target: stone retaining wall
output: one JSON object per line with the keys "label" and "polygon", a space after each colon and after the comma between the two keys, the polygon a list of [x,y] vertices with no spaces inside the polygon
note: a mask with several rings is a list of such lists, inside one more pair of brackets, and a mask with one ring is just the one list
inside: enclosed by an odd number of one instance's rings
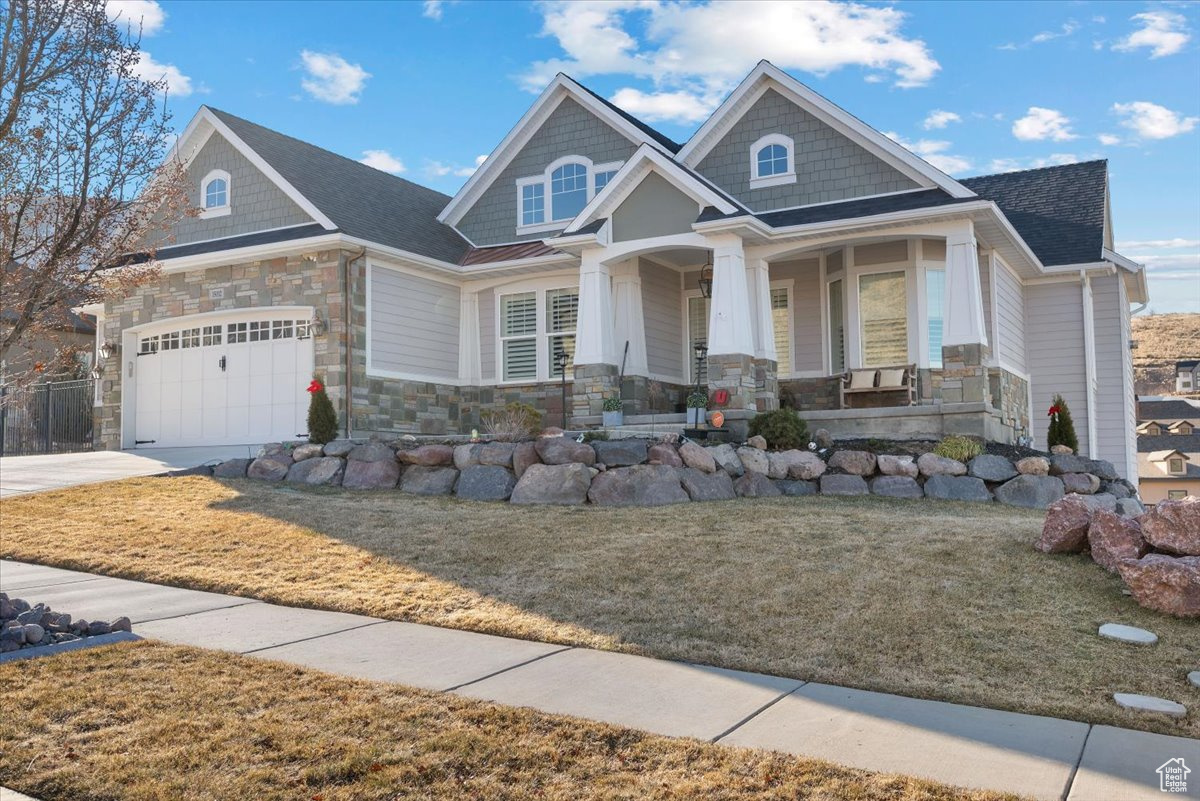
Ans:
{"label": "stone retaining wall", "polygon": [[266,445],[254,460],[243,459],[183,472],[209,474],[219,478],[249,478],[309,485],[334,485],[363,490],[399,490],[422,495],[456,495],[463,499],[539,504],[655,505],[748,497],[828,495],[997,502],[1031,508],[1045,508],[1068,493],[1077,493],[1097,507],[1135,516],[1143,511],[1132,487],[1119,477],[1110,463],[1071,455],[1022,458],[1015,463],[1002,456],[986,454],[964,463],[927,453],[917,458],[852,450],[796,450],[770,452],[758,446],[725,444],[706,447],[671,434],[658,439],[626,439],[585,443],[557,435],[519,443],[419,444],[414,437],[362,442],[336,441],[325,446],[298,443]]}

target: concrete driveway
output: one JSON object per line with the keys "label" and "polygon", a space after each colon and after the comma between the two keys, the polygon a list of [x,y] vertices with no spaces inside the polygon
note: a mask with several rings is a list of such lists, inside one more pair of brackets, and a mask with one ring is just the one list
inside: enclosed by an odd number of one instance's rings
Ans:
{"label": "concrete driveway", "polygon": [[73,486],[155,474],[170,470],[188,468],[211,462],[252,457],[258,452],[259,445],[144,449],[0,458],[0,498]]}

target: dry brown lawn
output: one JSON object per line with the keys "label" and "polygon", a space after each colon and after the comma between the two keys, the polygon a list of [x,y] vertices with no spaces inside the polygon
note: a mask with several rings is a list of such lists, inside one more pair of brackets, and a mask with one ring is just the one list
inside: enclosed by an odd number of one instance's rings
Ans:
{"label": "dry brown lawn", "polygon": [[[1002,506],[814,497],[683,505],[656,509],[536,508],[334,490],[300,490],[244,480],[226,482],[197,478],[136,479],[0,501],[0,556],[312,607],[677,659],[894,693],[1200,737],[1198,715],[1181,720],[1129,714],[1110,701],[1114,690],[1159,695],[1200,708],[1200,691],[1184,678],[1196,665],[1200,625],[1141,609],[1121,591],[1120,580],[1082,556],[1046,556],[1032,550],[1043,515]],[[1151,628],[1162,640],[1151,649],[1100,639],[1095,629],[1109,620]]]}
{"label": "dry brown lawn", "polygon": [[796,799],[918,801],[995,801],[1012,796],[960,790],[912,778],[872,774],[819,761],[651,735],[617,727],[377,683],[356,681],[280,664],[151,643],[133,643],[0,666],[0,686],[5,686],[5,713],[0,719],[0,783],[49,801],[78,801],[83,798],[134,801],[282,800],[345,801],[421,798],[458,799]]}
{"label": "dry brown lawn", "polygon": [[1138,347],[1132,352],[1138,393],[1144,395],[1173,394],[1175,390],[1175,360],[1200,359],[1200,313],[1176,313],[1172,314],[1154,314],[1136,317],[1132,321],[1132,335]]}

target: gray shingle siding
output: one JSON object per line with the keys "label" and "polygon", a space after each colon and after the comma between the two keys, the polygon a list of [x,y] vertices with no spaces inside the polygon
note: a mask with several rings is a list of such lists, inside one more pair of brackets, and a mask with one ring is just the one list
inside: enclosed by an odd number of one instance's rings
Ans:
{"label": "gray shingle siding", "polygon": [[[802,205],[840,200],[917,188],[916,183],[794,104],[774,90],[768,90],[746,113],[698,165],[698,171],[757,212]],[[797,183],[752,190],[748,187],[751,177],[751,145],[770,132],[792,137],[795,147]]]}
{"label": "gray shingle siding", "polygon": [[[572,99],[566,97],[484,193],[470,208],[457,226],[459,231],[476,245],[483,246],[525,240],[546,238],[547,233],[516,236],[517,208],[516,179],[542,174],[550,163],[563,156],[580,155],[599,163],[627,160],[636,149],[633,143]],[[547,194],[546,201],[549,215],[550,198]]]}
{"label": "gray shingle siding", "polygon": [[312,218],[218,133],[213,133],[187,169],[191,182],[189,201],[195,207],[202,207],[200,182],[213,170],[224,170],[230,174],[230,214],[211,218],[190,217],[182,219],[173,228],[174,244],[182,244],[255,232],[312,222]]}

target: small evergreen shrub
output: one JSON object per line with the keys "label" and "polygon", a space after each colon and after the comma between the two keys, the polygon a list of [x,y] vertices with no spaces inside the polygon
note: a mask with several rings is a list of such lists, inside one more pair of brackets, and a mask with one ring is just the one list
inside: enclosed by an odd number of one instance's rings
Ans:
{"label": "small evergreen shrub", "polygon": [[601,429],[596,430],[588,430],[583,433],[583,442],[588,443],[595,441],[609,441],[609,435],[608,431]]}
{"label": "small evergreen shrub", "polygon": [[1053,399],[1049,412],[1050,420],[1047,436],[1048,447],[1063,445],[1070,447],[1073,452],[1078,453],[1079,449],[1078,441],[1069,409],[1061,394],[1056,394]]}
{"label": "small evergreen shrub", "polygon": [[324,387],[319,380],[314,377],[308,388],[310,395],[310,403],[307,417],[308,437],[310,442],[323,445],[336,439],[338,427],[337,415]]}
{"label": "small evergreen shrub", "polygon": [[622,399],[618,396],[609,396],[603,402],[603,411],[608,412],[617,412],[622,411]]}
{"label": "small evergreen shrub", "polygon": [[511,402],[501,409],[486,409],[481,414],[481,421],[484,429],[494,440],[514,442],[533,438],[542,428],[542,413],[530,404],[519,402]]}
{"label": "small evergreen shrub", "polygon": [[766,440],[769,448],[776,450],[787,450],[805,448],[809,440],[807,425],[794,409],[782,409],[760,413],[751,420],[748,430],[751,436],[760,435]]}
{"label": "small evergreen shrub", "polygon": [[933,454],[965,463],[977,456],[983,454],[984,450],[982,443],[965,436],[954,435],[943,438],[933,450]]}
{"label": "small evergreen shrub", "polygon": [[708,395],[702,392],[692,392],[687,397],[686,402],[687,408],[707,408],[708,402]]}

